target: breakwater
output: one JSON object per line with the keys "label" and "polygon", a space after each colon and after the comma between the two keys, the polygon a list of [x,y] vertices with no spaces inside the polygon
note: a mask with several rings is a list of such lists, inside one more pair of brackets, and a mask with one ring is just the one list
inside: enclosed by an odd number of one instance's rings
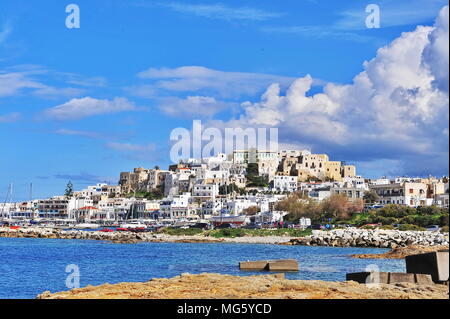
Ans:
{"label": "breakwater", "polygon": [[411,231],[383,230],[379,229],[375,230],[353,229],[338,229],[340,230],[322,231],[313,231],[312,235],[304,237],[291,239],[290,244],[295,245],[318,246],[347,247],[365,247],[388,248],[393,249],[399,247],[404,247],[412,245],[431,246],[442,246],[448,245],[449,241],[448,233],[433,232],[425,231]]}
{"label": "breakwater", "polygon": [[372,230],[352,229],[325,231],[313,231],[313,235],[309,236],[296,238],[285,236],[247,236],[231,238],[218,238],[200,235],[184,236],[175,236],[162,233],[150,232],[136,233],[127,231],[121,232],[116,231],[112,232],[69,230],[33,227],[16,229],[0,228],[0,237],[21,238],[75,239],[108,241],[116,243],[159,242],[207,243],[234,243],[269,244],[345,247],[357,247],[394,248],[412,245],[429,246],[448,245],[449,241],[448,233],[413,231],[379,230]]}
{"label": "breakwater", "polygon": [[279,236],[242,237],[230,238],[218,238],[199,235],[185,236],[181,235],[177,236],[154,232],[142,232],[138,233],[127,231],[103,232],[97,231],[66,230],[34,227],[15,229],[3,228],[0,227],[0,237],[19,238],[36,238],[59,239],[71,239],[94,240],[109,241],[115,243],[159,242],[192,243],[237,243],[260,244],[287,244],[293,237]]}

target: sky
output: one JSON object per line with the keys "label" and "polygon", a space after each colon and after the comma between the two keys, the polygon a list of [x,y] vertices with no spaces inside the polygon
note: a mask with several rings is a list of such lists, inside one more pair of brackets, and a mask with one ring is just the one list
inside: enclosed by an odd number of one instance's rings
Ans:
{"label": "sky", "polygon": [[[62,194],[69,179],[77,190],[102,181],[116,184],[120,173],[140,166],[151,168],[158,165],[164,168],[170,164],[171,132],[176,127],[191,129],[193,120],[201,120],[205,127],[278,128],[280,148],[307,148],[316,153],[327,153],[331,159],[357,164],[357,173],[366,177],[448,175],[448,49],[448,0],[374,0],[366,1],[298,0],[270,1],[264,0],[182,1],[44,0],[38,1],[2,0],[0,6],[0,201],[4,199],[10,182],[14,185],[13,200],[27,200],[33,182],[33,199]],[[380,10],[380,28],[366,28],[366,6],[375,3]],[[66,7],[73,2],[80,10],[80,28],[68,28]]]}

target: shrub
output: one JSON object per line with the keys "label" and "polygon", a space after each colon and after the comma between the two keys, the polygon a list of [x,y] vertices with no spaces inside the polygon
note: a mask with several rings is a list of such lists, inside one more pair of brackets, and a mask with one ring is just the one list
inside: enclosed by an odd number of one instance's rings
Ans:
{"label": "shrub", "polygon": [[196,228],[189,228],[185,229],[179,228],[168,227],[163,229],[162,228],[162,232],[169,235],[178,236],[184,236],[182,235],[188,236],[197,235],[202,233],[203,231],[202,229]]}
{"label": "shrub", "polygon": [[443,232],[448,233],[449,231],[449,226],[443,226],[440,231]]}
{"label": "shrub", "polygon": [[371,230],[376,229],[376,227],[369,225],[365,225],[360,228],[362,229]]}
{"label": "shrub", "polygon": [[410,224],[403,224],[405,225],[400,225],[399,228],[400,231],[425,231],[426,229],[422,227],[416,225]]}

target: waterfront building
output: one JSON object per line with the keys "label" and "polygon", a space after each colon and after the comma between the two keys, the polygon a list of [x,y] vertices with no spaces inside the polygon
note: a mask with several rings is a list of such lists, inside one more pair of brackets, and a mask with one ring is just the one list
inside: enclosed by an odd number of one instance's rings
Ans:
{"label": "waterfront building", "polygon": [[293,176],[275,176],[273,182],[273,186],[272,190],[277,191],[281,191],[294,192],[296,191],[298,187],[297,182],[297,177]]}

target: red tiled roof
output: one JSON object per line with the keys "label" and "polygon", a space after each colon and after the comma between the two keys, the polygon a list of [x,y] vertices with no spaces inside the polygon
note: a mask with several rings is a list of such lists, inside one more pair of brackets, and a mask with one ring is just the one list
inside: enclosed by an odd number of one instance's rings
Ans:
{"label": "red tiled roof", "polygon": [[98,210],[98,208],[91,206],[85,206],[87,207],[78,208],[81,210]]}

